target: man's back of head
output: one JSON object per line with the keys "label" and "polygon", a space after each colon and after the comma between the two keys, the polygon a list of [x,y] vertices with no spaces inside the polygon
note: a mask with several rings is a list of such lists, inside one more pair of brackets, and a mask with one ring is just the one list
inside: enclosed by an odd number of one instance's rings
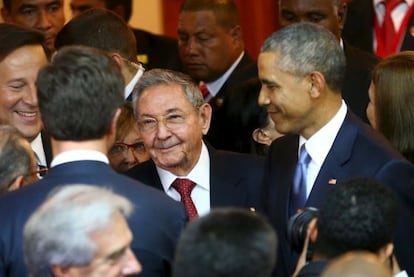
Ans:
{"label": "man's back of head", "polygon": [[24,230],[24,255],[29,275],[34,277],[47,276],[117,276],[127,274],[138,273],[142,268],[131,251],[130,246],[132,235],[125,220],[132,212],[133,206],[131,202],[124,197],[113,193],[108,190],[93,186],[72,184],[67,186],[57,188],[43,204],[35,210],[26,223]]}
{"label": "man's back of head", "polygon": [[132,61],[136,61],[136,41],[133,33],[123,19],[113,12],[105,9],[90,9],[69,21],[59,33],[56,39],[56,48],[58,49],[64,46],[73,45],[82,45],[97,48],[110,53],[118,53],[125,59]]}
{"label": "man's back of head", "polygon": [[36,159],[28,141],[24,138],[21,135],[16,128],[6,125],[1,125],[0,128],[0,194],[17,189],[25,183],[30,183],[36,181],[37,177],[36,173],[37,167]]}
{"label": "man's back of head", "polygon": [[[369,251],[374,253],[379,254],[382,249],[388,248],[387,252],[392,251],[389,247],[392,243],[394,230],[396,226],[398,217],[398,209],[396,200],[392,192],[383,185],[370,178],[358,177],[360,178],[353,178],[339,182],[329,191],[320,209],[320,213],[317,223],[318,235],[315,246],[315,252],[329,260],[348,251],[355,250]],[[392,253],[387,253],[388,256]]]}
{"label": "man's back of head", "polygon": [[107,135],[110,130],[116,113],[123,101],[124,82],[118,65],[109,55],[97,49],[81,46],[72,46],[58,51],[49,65],[43,68],[39,73],[37,81],[39,102],[40,109],[45,128],[55,140],[64,141],[84,141],[100,139]]}
{"label": "man's back of head", "polygon": [[277,240],[275,232],[265,219],[258,215],[249,211],[234,209],[218,209],[205,216],[192,221],[183,232],[177,247],[176,257],[174,265],[173,276],[178,277],[239,277],[248,276],[263,277],[270,276],[276,260],[276,254]]}

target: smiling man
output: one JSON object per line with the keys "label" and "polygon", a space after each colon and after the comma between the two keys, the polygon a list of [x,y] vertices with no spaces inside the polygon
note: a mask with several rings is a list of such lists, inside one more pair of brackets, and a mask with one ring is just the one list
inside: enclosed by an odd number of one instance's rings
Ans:
{"label": "smiling man", "polygon": [[183,202],[190,218],[208,213],[211,208],[219,206],[231,206],[261,209],[260,181],[262,177],[262,161],[251,156],[215,150],[202,141],[209,128],[212,109],[209,104],[204,102],[200,91],[188,75],[168,70],[153,69],[145,73],[138,83],[133,99],[133,104],[139,130],[145,147],[151,156],[151,160],[138,165],[128,171],[127,175],[163,191],[172,198]]}
{"label": "smiling man", "polygon": [[12,125],[30,142],[37,156],[39,164],[46,166],[51,157],[50,143],[48,139],[41,136],[42,124],[38,106],[37,91],[35,84],[36,79],[39,69],[48,63],[45,49],[42,45],[44,38],[40,33],[12,24],[0,23],[0,119],[1,123]]}
{"label": "smiling man", "polygon": [[5,22],[14,23],[23,26],[35,29],[41,32],[45,37],[47,47],[51,53],[55,51],[54,41],[57,34],[63,26],[65,22],[63,7],[63,0],[3,0],[3,7],[1,10],[1,14]]}
{"label": "smiling man", "polygon": [[[335,182],[345,178],[357,176],[372,177],[396,191],[404,198],[413,197],[413,193],[406,191],[410,187],[398,188],[414,178],[414,168],[387,141],[359,119],[349,108],[342,98],[341,88],[345,75],[346,62],[343,51],[334,35],[323,27],[309,23],[298,23],[285,27],[271,35],[263,44],[258,59],[259,76],[262,84],[258,102],[267,109],[277,131],[287,135],[274,141],[270,148],[266,166],[264,190],[266,212],[279,234],[287,234],[288,216],[295,214],[297,210],[306,207],[314,207],[319,208],[325,196]],[[413,224],[400,224],[394,238],[396,256],[407,271],[412,270],[413,242],[411,236]],[[291,246],[286,236],[280,236],[280,253],[277,266],[278,276],[290,276],[298,255]],[[412,214],[411,207],[404,207],[404,213]]]}

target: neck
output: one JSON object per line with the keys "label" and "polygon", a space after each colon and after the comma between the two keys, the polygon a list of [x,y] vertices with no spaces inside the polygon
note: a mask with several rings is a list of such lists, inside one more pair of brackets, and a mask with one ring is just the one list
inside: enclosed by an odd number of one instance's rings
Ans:
{"label": "neck", "polygon": [[106,139],[102,139],[82,141],[65,141],[55,140],[53,137],[51,140],[52,151],[53,153],[53,157],[55,157],[59,154],[67,151],[76,150],[92,150],[100,152],[106,155],[108,151],[109,147],[109,146]]}
{"label": "neck", "polygon": [[339,110],[342,104],[342,97],[338,94],[331,94],[329,101],[322,101],[316,104],[318,106],[312,116],[313,120],[313,124],[310,124],[309,127],[302,131],[301,134],[304,138],[308,139],[314,134],[326,125],[336,114]]}

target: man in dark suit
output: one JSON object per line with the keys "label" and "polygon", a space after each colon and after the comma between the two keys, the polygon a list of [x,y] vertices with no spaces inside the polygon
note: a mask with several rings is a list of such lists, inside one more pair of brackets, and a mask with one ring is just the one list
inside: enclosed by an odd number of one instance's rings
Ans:
{"label": "man in dark suit", "polygon": [[353,112],[366,122],[368,122],[366,115],[366,109],[369,101],[368,90],[371,80],[371,72],[374,66],[378,63],[379,59],[374,55],[354,47],[346,41],[342,39],[341,33],[344,26],[347,13],[347,5],[344,1],[336,0],[279,0],[279,21],[281,28],[297,22],[312,22],[324,27],[333,33],[341,44],[345,54],[346,60],[346,70],[345,81],[342,90],[342,94],[345,101]]}
{"label": "man in dark suit", "polygon": [[187,0],[182,3],[179,16],[178,29],[179,54],[185,70],[191,77],[203,87],[202,92],[205,93],[204,99],[211,104],[213,112],[211,127],[206,139],[214,146],[220,146],[221,137],[226,137],[226,132],[220,132],[220,126],[229,119],[222,115],[227,113],[218,114],[228,94],[237,86],[251,78],[257,77],[257,67],[255,61],[245,52],[242,31],[240,26],[237,8],[233,0]]}
{"label": "man in dark suit", "polygon": [[[144,65],[146,69],[159,68],[165,68],[175,70],[181,70],[181,65],[178,53],[178,44],[176,39],[161,35],[157,35],[141,29],[131,27],[137,42],[137,59]],[[70,7],[72,12],[72,16],[76,16],[80,13],[91,8],[105,8],[114,12],[123,18],[125,22],[129,22],[132,12],[132,0],[70,0]]]}
{"label": "man in dark suit", "polygon": [[[280,253],[278,260],[277,273],[281,276],[289,276],[297,258],[288,241],[286,228],[289,216],[294,214],[297,209],[307,206],[319,207],[327,192],[337,179],[355,176],[373,177],[393,189],[402,199],[408,193],[412,193],[405,184],[414,178],[414,167],[395,151],[386,140],[353,114],[342,99],[341,89],[345,74],[346,61],[342,49],[333,34],[315,24],[299,23],[284,28],[275,33],[264,42],[258,59],[259,77],[263,85],[259,97],[259,104],[264,105],[275,124],[276,130],[287,135],[273,142],[269,152],[264,180],[265,211],[278,232],[280,240]],[[414,243],[412,234],[414,227],[412,223],[399,223],[394,239],[396,255],[402,265],[410,274],[414,269],[411,262]],[[414,214],[413,210],[405,206],[402,214]]]}
{"label": "man in dark suit", "polygon": [[[211,208],[221,206],[235,206],[261,210],[261,198],[260,200],[263,160],[252,156],[215,150],[204,143],[202,138],[208,131],[211,115],[211,106],[204,101],[200,91],[188,75],[167,70],[154,69],[145,73],[137,85],[133,99],[133,104],[138,125],[145,148],[151,156],[151,160],[138,165],[128,171],[127,175],[163,191],[174,199],[185,203],[190,217],[206,214]],[[180,192],[182,186],[176,183],[183,179],[188,180],[193,184],[187,195]]]}
{"label": "man in dark suit", "polygon": [[[383,1],[363,0],[353,0],[348,2],[348,11],[346,20],[343,31],[344,38],[355,46],[359,48],[372,53],[376,53],[378,42],[377,44],[375,32],[376,9],[383,16]],[[401,10],[399,17],[398,24],[394,23],[397,29],[402,28],[401,32],[402,36],[398,38],[397,48],[396,51],[410,50],[414,50],[414,26],[413,1],[402,1],[396,8]]]}
{"label": "man in dark suit", "polygon": [[184,210],[180,203],[173,201],[158,191],[117,173],[110,168],[106,153],[114,141],[116,124],[123,98],[124,83],[119,68],[111,57],[100,50],[78,46],[72,46],[58,51],[51,63],[40,71],[37,80],[39,105],[45,128],[51,136],[54,155],[51,168],[45,177],[37,183],[23,188],[0,199],[0,223],[2,227],[0,233],[0,276],[26,276],[22,252],[22,230],[25,222],[30,214],[47,196],[55,188],[60,185],[80,183],[106,187],[127,198],[134,203],[136,210],[128,221],[134,236],[131,248],[143,266],[142,276],[169,276],[176,242],[186,219]]}
{"label": "man in dark suit", "polygon": [[42,126],[40,114],[38,108],[38,103],[35,84],[35,80],[38,70],[47,63],[48,57],[48,51],[44,45],[44,38],[42,34],[24,27],[7,23],[0,23],[0,43],[2,46],[0,53],[0,118],[0,123],[12,125],[17,128],[20,133],[30,142],[33,150],[36,154],[38,164],[44,166],[49,166],[51,158],[50,140],[42,130]]}

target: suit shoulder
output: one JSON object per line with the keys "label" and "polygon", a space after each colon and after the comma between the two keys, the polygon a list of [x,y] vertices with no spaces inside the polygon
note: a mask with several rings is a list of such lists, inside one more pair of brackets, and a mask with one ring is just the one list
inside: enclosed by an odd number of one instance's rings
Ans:
{"label": "suit shoulder", "polygon": [[371,72],[372,69],[378,64],[381,59],[375,55],[371,53],[361,49],[357,48],[346,42],[344,42],[345,52],[346,57],[347,61],[347,66],[361,68],[362,70]]}

